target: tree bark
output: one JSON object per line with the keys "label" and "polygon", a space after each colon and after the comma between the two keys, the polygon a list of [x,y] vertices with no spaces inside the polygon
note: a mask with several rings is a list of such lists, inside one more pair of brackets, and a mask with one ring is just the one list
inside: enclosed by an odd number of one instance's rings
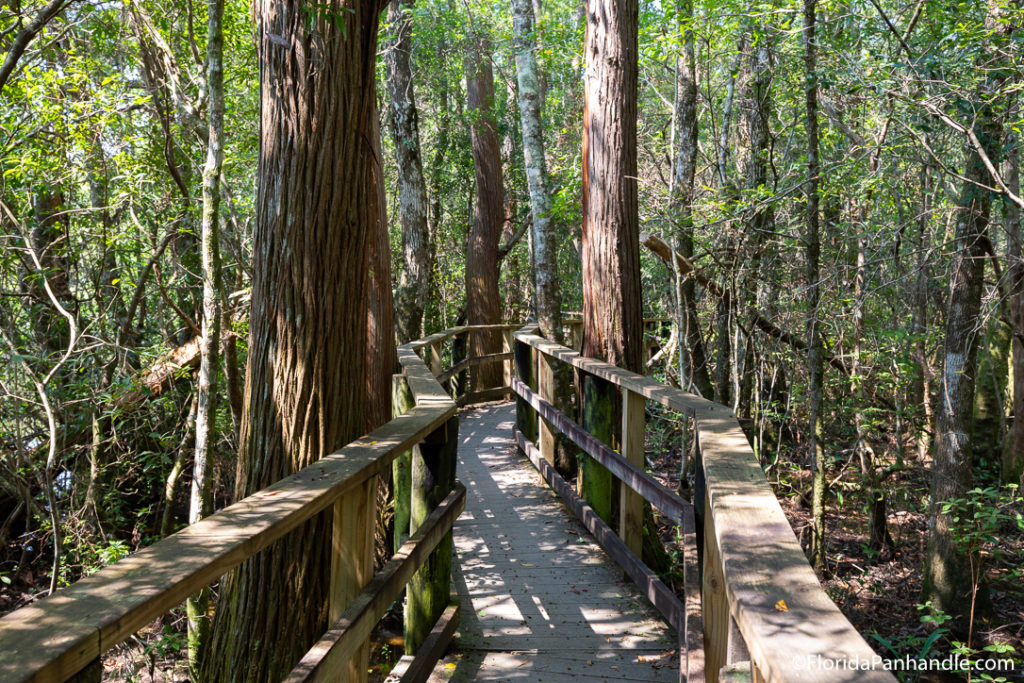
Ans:
{"label": "tree bark", "polygon": [[[1003,447],[1001,473],[1002,481],[1007,484],[1017,483],[1024,489],[1024,255],[1020,246],[1024,236],[1021,224],[1020,209],[1012,202],[1004,201],[1008,239],[1008,294],[1010,298],[1010,315],[1012,327],[1013,411],[1014,420],[1007,444]],[[1012,191],[1020,195],[1019,158],[1019,136],[1015,135],[1008,146],[1006,180]]]}
{"label": "tree bark", "polygon": [[396,292],[396,318],[399,341],[403,343],[421,338],[428,283],[429,239],[427,219],[427,198],[418,128],[418,115],[415,101],[411,63],[412,29],[409,13],[413,5],[413,0],[391,0],[388,11],[388,22],[394,27],[394,38],[386,57],[387,73],[386,83],[390,101],[390,113],[398,176],[399,217],[402,228],[403,267]]}
{"label": "tree bark", "polygon": [[[505,217],[503,179],[501,152],[494,114],[494,87],[489,42],[484,38],[472,37],[466,57],[467,101],[471,121],[472,153],[474,162],[476,194],[473,225],[468,237],[466,256],[466,314],[468,325],[500,324],[498,248]],[[500,332],[473,332],[469,336],[469,357],[499,353],[501,349]],[[501,364],[488,363],[477,366],[471,374],[471,390],[476,391],[501,385]]]}
{"label": "tree bark", "polygon": [[[197,394],[195,428],[196,432],[189,519],[189,524],[194,524],[212,512],[211,475],[209,464],[216,412],[218,360],[221,326],[221,262],[219,246],[219,216],[221,171],[224,155],[222,144],[225,106],[223,82],[223,20],[224,0],[208,0],[207,86],[209,97],[209,108],[207,156],[203,173],[201,235],[202,278],[203,282],[201,356]],[[205,588],[188,599],[186,606],[188,621],[188,660],[193,679],[198,678],[205,647],[208,643],[209,625],[207,610],[209,602],[209,588]]]}
{"label": "tree bark", "polygon": [[540,82],[535,52],[534,17],[531,0],[513,0],[512,5],[516,53],[515,57],[519,90],[518,100],[522,132],[524,160],[533,216],[532,229],[537,309],[537,319],[542,335],[562,344],[561,301],[559,287],[556,237],[551,218],[552,201],[546,161],[541,114]]}
{"label": "tree bark", "polygon": [[[595,358],[642,374],[642,304],[640,282],[636,139],[638,56],[637,52],[638,6],[636,0],[588,1],[584,55],[586,63],[584,107],[582,267],[583,279],[583,356]],[[621,405],[611,384],[589,375],[584,380],[584,427],[614,448],[618,439]],[[584,457],[581,475],[584,498],[610,523],[615,496],[613,476],[591,458]]]}
{"label": "tree bark", "polygon": [[809,414],[809,445],[813,462],[811,560],[816,569],[823,568],[825,560],[825,543],[824,510],[825,488],[822,416],[823,390],[823,351],[818,316],[820,293],[819,255],[820,249],[819,223],[820,219],[818,177],[820,173],[819,159],[817,82],[816,67],[816,0],[803,0],[803,19],[805,96],[807,139],[807,169],[808,173],[806,219],[806,266],[808,349],[807,347]]}
{"label": "tree bark", "polygon": [[[692,204],[694,199],[694,186],[698,155],[698,124],[695,39],[693,30],[689,25],[693,18],[694,10],[692,0],[685,0],[681,5],[682,19],[686,24],[683,36],[683,48],[676,65],[676,107],[678,142],[674,168],[670,213],[678,217],[674,233],[674,250],[690,260],[694,253]],[[670,260],[676,288],[676,300],[680,310],[677,324],[681,330],[680,339],[686,339],[685,362],[681,362],[680,373],[683,388],[710,398],[713,394],[704,341],[696,309],[696,284],[693,278],[685,276],[674,260]]]}
{"label": "tree bark", "polygon": [[[953,514],[943,512],[943,503],[964,497],[972,482],[972,438],[977,368],[978,339],[981,328],[981,306],[988,227],[993,193],[978,186],[992,181],[978,148],[968,145],[963,182],[958,200],[954,255],[951,270],[947,320],[942,354],[944,359],[936,416],[930,517],[923,593],[934,605],[957,619],[956,624],[963,629],[974,608],[972,596],[978,577],[972,575],[970,562],[955,540]],[[1007,80],[1009,70],[999,49],[1009,36],[1013,24],[1002,16],[1007,9],[993,1],[988,4],[985,27],[992,32],[993,39],[983,52],[979,69],[987,74],[976,95],[977,113],[972,130],[990,161],[998,165],[1002,134],[1000,93]]]}
{"label": "tree bark", "polygon": [[[246,413],[241,432],[235,498],[246,496],[308,465],[357,437],[366,427],[367,284],[366,265],[367,243],[378,224],[365,216],[374,191],[366,181],[374,154],[375,62],[380,5],[367,0],[337,0],[315,13],[296,0],[260,0],[256,5],[260,62],[261,124],[250,323],[251,341],[246,386]],[[304,525],[233,572],[224,581],[202,680],[281,680],[326,627],[331,545],[329,512]]]}

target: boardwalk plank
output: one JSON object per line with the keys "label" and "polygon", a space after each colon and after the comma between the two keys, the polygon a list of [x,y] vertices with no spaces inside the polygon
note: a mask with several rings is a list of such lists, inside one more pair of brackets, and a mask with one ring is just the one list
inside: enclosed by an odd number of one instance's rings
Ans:
{"label": "boardwalk plank", "polygon": [[452,653],[438,664],[430,681],[541,681],[551,683],[589,681],[678,681],[676,635],[587,534],[526,460],[517,455],[512,439],[514,404],[496,404],[474,407],[461,418],[458,475],[468,488],[466,511],[454,527],[456,554],[454,584],[459,593],[463,614]]}

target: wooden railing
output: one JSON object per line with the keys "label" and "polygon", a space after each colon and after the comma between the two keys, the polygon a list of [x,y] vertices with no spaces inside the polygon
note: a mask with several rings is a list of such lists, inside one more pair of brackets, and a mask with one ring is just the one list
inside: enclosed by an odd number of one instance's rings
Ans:
{"label": "wooden railing", "polygon": [[[336,678],[339,664],[364,677],[368,633],[404,588],[410,586],[407,609],[428,620],[414,653],[402,659],[388,681],[424,680],[449,641],[458,622],[458,607],[448,603],[448,565],[441,563],[445,576],[425,576],[424,562],[432,553],[451,555],[451,526],[464,506],[465,490],[454,479],[457,406],[505,397],[513,390],[539,419],[529,426],[521,415],[516,441],[535,466],[680,634],[681,679],[718,681],[720,672],[745,667],[754,681],[895,681],[886,671],[858,668],[875,661],[873,652],[823,591],[730,409],[580,354],[510,325],[456,327],[399,348],[398,392],[412,398],[396,402],[398,416],[380,428],[301,471],[61,591],[0,619],[0,681],[100,680],[99,658],[104,652],[315,515],[332,508],[334,517],[329,630],[286,679],[292,682]],[[649,399],[694,419],[700,453],[696,510],[644,472],[644,408]],[[554,372],[557,362],[605,380],[621,389],[623,432],[621,454],[611,450],[553,407]],[[555,431],[563,433],[624,483],[618,533],[609,528],[552,467]],[[374,576],[370,570],[377,474],[407,458],[411,509],[400,544],[390,562]],[[638,559],[645,499],[681,527],[686,597],[682,602]],[[484,363],[503,363],[503,384],[467,392],[465,376]],[[502,351],[470,359],[466,352],[469,334],[499,334]]]}
{"label": "wooden railing", "polygon": [[[391,678],[398,681],[422,680],[444,649],[458,621],[458,606],[448,604],[450,564],[431,562],[428,566],[445,566],[445,576],[428,576],[425,565],[432,553],[451,553],[451,527],[465,505],[465,489],[454,480],[457,404],[436,380],[441,361],[437,335],[398,348],[402,376],[397,376],[412,396],[412,404],[390,422],[304,469],[55,594],[0,618],[0,681],[100,681],[100,655],[300,525],[328,509],[333,509],[333,550],[329,610],[331,627],[286,678],[288,682],[338,680],[338,671],[351,671],[351,680],[365,679],[369,632],[408,584],[408,607],[430,620],[415,654],[402,659]],[[448,476],[412,478],[412,532],[381,571],[372,573],[377,475],[413,450],[411,470],[444,470]],[[429,351],[430,369],[415,353],[421,349]],[[466,363],[497,362],[498,357]],[[462,334],[473,333],[472,327],[457,330]]]}
{"label": "wooden railing", "polygon": [[[879,668],[875,653],[823,591],[734,415],[728,408],[609,364],[581,356],[578,352],[536,336],[530,328],[514,334],[517,375],[512,388],[541,418],[536,424],[520,423],[519,443],[543,472],[553,472],[554,431],[563,433],[615,475],[624,485],[681,525],[685,540],[690,534],[688,505],[644,473],[643,437],[645,401],[655,401],[695,421],[699,458],[696,496],[696,535],[702,544],[700,617],[695,613],[693,573],[686,571],[686,603],[681,613],[643,567],[635,567],[636,550],[624,561],[610,550],[681,634],[681,670],[692,682],[702,675],[712,682],[739,674],[752,681],[895,681],[893,675]],[[618,386],[622,405],[622,454],[612,451],[554,408],[554,366],[559,362]],[[605,548],[621,545],[636,549],[642,523],[637,496],[621,496],[619,537]],[[539,447],[528,441],[523,432],[537,432]],[[596,517],[582,502],[575,503],[591,521]],[[703,654],[696,641],[703,621]],[[683,545],[687,571],[693,565]],[[615,535],[604,526],[603,536]],[[596,520],[593,527],[601,529],[603,522]]]}

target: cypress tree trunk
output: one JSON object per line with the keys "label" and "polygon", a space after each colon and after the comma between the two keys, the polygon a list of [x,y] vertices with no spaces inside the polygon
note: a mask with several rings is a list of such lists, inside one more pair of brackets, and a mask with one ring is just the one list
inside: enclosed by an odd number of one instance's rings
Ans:
{"label": "cypress tree trunk", "polygon": [[[636,0],[589,1],[588,5],[585,47],[586,68],[584,105],[582,270],[583,274],[583,356],[596,358],[635,372],[642,372],[642,306],[639,263],[639,234],[636,173],[637,53],[638,7]],[[615,448],[622,409],[614,387],[590,375],[584,379],[583,427]],[[583,496],[605,520],[612,524],[611,513],[616,496],[611,475],[592,459],[584,456],[581,473]]]}
{"label": "cypress tree trunk", "polygon": [[[466,57],[468,111],[472,121],[471,132],[476,188],[476,199],[473,225],[468,237],[466,256],[466,311],[468,325],[495,324],[500,323],[498,248],[505,217],[502,160],[494,113],[494,87],[489,43],[486,38],[473,37]],[[501,352],[501,332],[472,332],[469,336],[469,356],[474,357]],[[471,373],[471,391],[499,386],[502,380],[501,363],[491,363],[477,365]]]}
{"label": "cypress tree trunk", "polygon": [[[378,225],[365,216],[375,190],[366,182],[374,148],[375,61],[379,4],[362,0],[335,0],[326,11],[313,13],[297,0],[259,0],[256,5],[261,73],[261,135],[255,222],[250,349],[246,386],[246,413],[242,428],[235,498],[246,496],[314,462],[363,433],[366,424],[367,242]],[[281,679],[326,627],[330,564],[330,511],[299,528],[228,575],[224,582],[202,677],[206,681]]]}
{"label": "cypress tree trunk", "polygon": [[[221,262],[219,248],[219,215],[221,170],[224,156],[222,143],[225,105],[223,83],[223,0],[209,0],[208,7],[207,81],[209,97],[209,114],[207,156],[203,173],[201,235],[201,253],[203,289],[200,352],[201,356],[197,394],[195,427],[196,431],[189,523],[194,524],[212,512],[211,484],[212,480],[209,461],[217,401],[217,380],[221,319]],[[194,679],[198,679],[209,632],[208,617],[209,589],[205,588],[187,601],[189,669]]]}
{"label": "cypress tree trunk", "polygon": [[390,0],[387,21],[393,26],[394,38],[386,57],[387,73],[387,88],[390,100],[390,111],[398,177],[399,214],[402,230],[403,267],[396,293],[396,320],[399,339],[401,344],[421,338],[428,279],[429,239],[427,220],[427,199],[418,129],[418,115],[415,101],[411,63],[411,20],[409,13],[413,5],[412,0]]}

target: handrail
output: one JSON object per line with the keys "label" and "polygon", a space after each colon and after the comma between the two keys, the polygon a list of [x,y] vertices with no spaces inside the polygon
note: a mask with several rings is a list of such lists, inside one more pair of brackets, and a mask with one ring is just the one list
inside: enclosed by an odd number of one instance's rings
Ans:
{"label": "handrail", "polygon": [[[516,341],[536,350],[543,357],[559,361],[606,380],[622,389],[624,400],[631,394],[659,403],[694,418],[706,489],[703,513],[703,607],[707,680],[717,682],[720,669],[728,663],[730,645],[747,646],[754,680],[783,681],[896,681],[889,672],[873,668],[878,661],[874,652],[822,589],[731,409],[592,358],[523,330],[515,334]],[[617,470],[629,486],[652,493],[627,460],[604,447],[604,455],[618,460]],[[731,621],[735,620],[742,642],[732,634]]]}
{"label": "handrail", "polygon": [[[341,505],[348,495],[365,486],[399,456],[445,426],[457,414],[457,406],[414,350],[428,345],[435,335],[399,348],[398,355],[416,404],[411,410],[302,470],[50,596],[0,618],[0,681],[67,680],[89,667],[91,673],[100,655],[303,523],[333,506]],[[456,501],[446,507],[443,517],[448,529],[423,529],[434,536],[448,532],[463,503],[464,489]],[[426,552],[413,545],[408,551],[418,558]],[[397,569],[404,576],[412,566],[407,562]],[[349,607],[368,598],[362,593]]]}

